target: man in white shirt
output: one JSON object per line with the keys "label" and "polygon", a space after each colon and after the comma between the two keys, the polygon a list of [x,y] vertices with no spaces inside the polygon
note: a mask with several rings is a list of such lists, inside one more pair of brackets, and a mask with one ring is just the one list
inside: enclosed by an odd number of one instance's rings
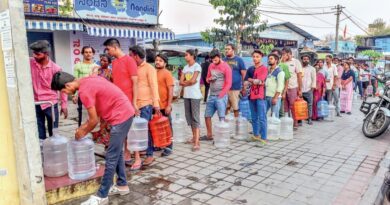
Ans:
{"label": "man in white shirt", "polygon": [[[283,99],[285,99],[285,112],[289,112],[291,110],[293,118],[294,116],[293,104],[298,97],[302,97],[302,66],[300,61],[292,57],[292,52],[290,48],[286,47],[282,49],[282,58],[286,60],[284,63],[288,65],[291,76],[287,85],[287,89],[285,89],[283,94],[282,95]],[[298,122],[295,118],[294,121],[294,130],[297,130],[298,126]]]}
{"label": "man in white shirt", "polygon": [[309,117],[308,122],[309,125],[312,125],[312,114],[313,96],[313,92],[316,87],[317,76],[316,69],[310,65],[310,56],[308,55],[303,55],[301,58],[303,66],[303,73],[302,88],[303,96],[304,100],[308,103],[308,113]]}
{"label": "man in white shirt", "polygon": [[331,103],[333,98],[333,103],[336,108],[336,112],[338,117],[341,117],[340,110],[340,104],[339,100],[340,96],[339,88],[337,86],[338,76],[338,72],[337,67],[336,65],[332,63],[333,56],[331,55],[327,55],[326,58],[326,63],[324,66],[325,69],[328,70],[330,80],[326,82],[326,92],[327,100],[329,104]]}

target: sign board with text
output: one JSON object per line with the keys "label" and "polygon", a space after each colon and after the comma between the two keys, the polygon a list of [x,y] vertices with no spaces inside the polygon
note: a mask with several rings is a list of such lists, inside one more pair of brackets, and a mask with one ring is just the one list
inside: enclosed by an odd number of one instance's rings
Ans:
{"label": "sign board with text", "polygon": [[147,24],[157,24],[158,6],[158,0],[94,0],[74,0],[74,8],[75,12],[80,18],[89,19],[108,21],[113,21],[130,23]]}
{"label": "sign board with text", "polygon": [[54,16],[58,16],[58,0],[23,0],[24,6],[24,13],[27,14],[39,15]]}

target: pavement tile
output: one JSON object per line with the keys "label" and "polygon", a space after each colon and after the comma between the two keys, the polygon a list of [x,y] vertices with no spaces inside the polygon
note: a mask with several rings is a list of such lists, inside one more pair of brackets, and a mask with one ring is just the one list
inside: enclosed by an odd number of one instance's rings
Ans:
{"label": "pavement tile", "polygon": [[179,190],[175,192],[175,193],[185,197],[189,197],[195,194],[196,193],[198,193],[198,191],[193,189],[187,188],[183,188]]}
{"label": "pavement tile", "polygon": [[214,196],[216,196],[229,188],[234,184],[227,182],[223,181],[219,181],[214,184],[208,186],[202,191],[205,193],[210,194]]}
{"label": "pavement tile", "polygon": [[169,204],[177,204],[182,201],[186,199],[186,198],[177,194],[173,193],[167,196],[168,197],[163,198],[163,201],[168,203]]}
{"label": "pavement tile", "polygon": [[258,182],[256,182],[246,179],[245,179],[241,181],[241,185],[245,187],[251,188],[255,186]]}
{"label": "pavement tile", "polygon": [[227,174],[221,173],[216,172],[216,173],[210,175],[210,177],[216,178],[217,179],[221,179],[221,180],[228,176]]}
{"label": "pavement tile", "polygon": [[197,182],[191,184],[187,187],[200,191],[207,187],[209,185],[201,183]]}
{"label": "pavement tile", "polygon": [[222,193],[220,195],[219,193],[219,197],[229,200],[234,200],[236,199],[244,193],[249,190],[249,188],[242,186],[231,186]]}
{"label": "pavement tile", "polygon": [[233,202],[230,201],[219,197],[214,197],[208,201],[207,200],[207,204],[212,205],[233,205]]}
{"label": "pavement tile", "polygon": [[194,195],[191,198],[193,199],[204,203],[212,198],[213,196],[209,194],[205,193],[198,193]]}

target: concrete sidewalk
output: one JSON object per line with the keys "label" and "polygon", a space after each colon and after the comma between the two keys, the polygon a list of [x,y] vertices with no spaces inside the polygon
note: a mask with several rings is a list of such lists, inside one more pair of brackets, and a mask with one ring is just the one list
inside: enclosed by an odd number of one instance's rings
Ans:
{"label": "concrete sidewalk", "polygon": [[[363,115],[358,111],[360,101],[354,103],[353,115],[344,115],[333,122],[316,122],[311,126],[304,124],[294,135],[294,139],[290,141],[274,141],[263,147],[259,147],[256,143],[232,140],[231,145],[228,149],[216,149],[211,142],[202,142],[201,151],[193,153],[190,145],[175,143],[174,148],[174,154],[166,158],[160,158],[156,152],[156,161],[152,166],[133,174],[128,180],[131,192],[128,196],[110,197],[110,204],[146,204],[210,204],[214,205],[243,204],[284,204],[288,205],[309,204],[339,204],[345,205],[359,204],[376,172],[379,164],[389,147],[390,139],[388,132],[375,139],[365,138],[361,131]],[[71,137],[75,128],[75,122],[71,120],[61,122],[61,133]],[[184,104],[180,101],[174,105],[175,112],[179,112],[184,119]],[[62,204],[78,204],[88,197],[71,201]],[[203,123],[201,134],[205,134],[205,129]],[[191,137],[189,128],[185,132]]]}

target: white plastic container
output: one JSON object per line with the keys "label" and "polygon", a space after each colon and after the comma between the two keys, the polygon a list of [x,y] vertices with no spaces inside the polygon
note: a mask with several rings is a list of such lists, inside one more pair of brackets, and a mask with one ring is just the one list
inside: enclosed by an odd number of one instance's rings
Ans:
{"label": "white plastic container", "polygon": [[324,120],[329,121],[333,121],[335,120],[336,112],[336,107],[332,104],[330,104],[329,107],[329,114],[328,116],[324,118]]}
{"label": "white plastic container", "polygon": [[234,134],[233,138],[239,140],[244,140],[248,139],[248,121],[244,116],[243,118],[242,113],[240,113],[239,116],[236,121],[235,130],[235,136]]}
{"label": "white plastic container", "polygon": [[232,135],[234,135],[236,132],[235,119],[233,114],[231,113],[225,116],[225,121],[228,125],[229,134]]}
{"label": "white plastic container", "polygon": [[96,174],[96,165],[94,151],[94,144],[91,139],[91,135],[89,134],[81,140],[74,140],[70,141],[69,145],[68,154],[68,159],[69,177],[74,180],[84,180],[89,178]]}
{"label": "white plastic container", "polygon": [[66,175],[68,172],[68,139],[64,137],[54,133],[54,136],[45,139],[42,144],[43,160],[43,171],[45,176],[50,177],[58,177]]}
{"label": "white plastic container", "polygon": [[179,113],[176,113],[176,115],[172,122],[173,126],[173,142],[178,143],[183,143],[187,140],[185,136],[185,128],[186,124],[184,120],[181,118]]}
{"label": "white plastic container", "polygon": [[267,135],[267,139],[270,140],[278,140],[280,139],[281,131],[281,120],[276,117],[273,113],[271,118],[268,118],[267,126],[268,128]]}
{"label": "white plastic container", "polygon": [[214,127],[214,146],[217,148],[227,148],[229,145],[230,147],[230,137],[229,124],[223,121],[219,121],[221,122],[216,123]]}
{"label": "white plastic container", "polygon": [[293,119],[287,115],[289,114],[287,113],[285,113],[284,118],[283,116],[280,120],[280,139],[285,140],[292,140],[293,138]]}
{"label": "white plastic container", "polygon": [[128,149],[132,151],[142,151],[147,149],[148,145],[148,121],[142,118],[137,116],[138,117],[135,117],[132,123],[132,125],[129,131],[127,139]]}

